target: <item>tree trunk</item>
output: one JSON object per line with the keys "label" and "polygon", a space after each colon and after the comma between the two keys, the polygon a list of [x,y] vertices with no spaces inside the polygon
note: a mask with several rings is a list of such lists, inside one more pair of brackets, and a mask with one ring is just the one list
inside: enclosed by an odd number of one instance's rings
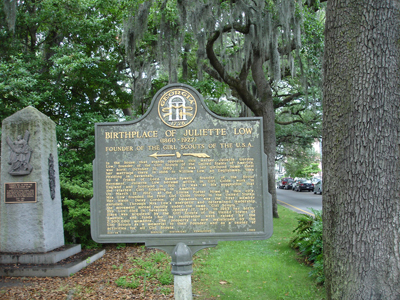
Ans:
{"label": "tree trunk", "polygon": [[267,155],[267,162],[268,184],[268,190],[272,197],[272,201],[273,215],[274,218],[279,218],[277,203],[277,199],[275,175],[275,168],[276,146],[275,121],[275,111],[273,105],[272,96],[270,101],[265,104],[263,112],[264,149],[264,151]]}
{"label": "tree trunk", "polygon": [[279,217],[277,203],[275,175],[276,140],[275,123],[275,111],[270,83],[264,74],[262,57],[259,55],[259,51],[254,51],[254,61],[251,67],[253,78],[257,88],[257,93],[261,104],[258,109],[253,111],[256,115],[263,117],[264,148],[264,151],[267,155],[268,190],[272,197],[273,217],[278,218]]}
{"label": "tree trunk", "polygon": [[358,1],[328,0],[325,39],[323,149],[324,193],[323,203],[324,245],[324,264],[328,299],[400,299],[400,229],[399,218],[400,214],[399,145],[399,63],[400,53],[399,37],[399,2],[392,0],[362,0]]}

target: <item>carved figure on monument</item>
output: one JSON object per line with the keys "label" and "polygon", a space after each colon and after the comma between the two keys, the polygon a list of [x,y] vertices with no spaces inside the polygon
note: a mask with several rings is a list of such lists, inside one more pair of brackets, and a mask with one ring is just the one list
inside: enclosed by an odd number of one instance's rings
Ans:
{"label": "carved figure on monument", "polygon": [[33,168],[29,163],[31,156],[32,150],[28,144],[30,134],[27,129],[24,136],[18,135],[16,140],[13,142],[7,135],[7,142],[11,149],[10,158],[8,163],[11,167],[8,173],[15,176],[21,176],[30,174]]}
{"label": "carved figure on monument", "polygon": [[51,197],[54,201],[55,195],[55,175],[54,162],[54,158],[52,154],[50,153],[48,161],[49,163],[49,184]]}

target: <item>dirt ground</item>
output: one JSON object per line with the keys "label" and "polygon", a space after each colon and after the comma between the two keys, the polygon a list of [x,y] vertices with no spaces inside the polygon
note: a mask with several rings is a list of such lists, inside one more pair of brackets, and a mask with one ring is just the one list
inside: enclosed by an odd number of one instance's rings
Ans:
{"label": "dirt ground", "polygon": [[[63,299],[97,299],[174,299],[173,291],[174,287],[166,270],[170,273],[169,262],[165,257],[158,260],[153,259],[159,251],[152,249],[148,249],[141,245],[128,245],[124,247],[118,247],[114,244],[105,246],[106,252],[104,256],[70,277],[4,277],[0,278],[0,299],[8,300],[33,299],[49,299],[54,300]],[[134,277],[138,287],[127,286],[123,286],[124,283],[133,281]],[[163,271],[164,276],[168,277],[167,280],[160,280],[159,276]],[[139,268],[143,271],[141,277],[138,272]],[[159,269],[155,269],[154,265],[158,265]],[[153,276],[151,272],[153,269],[155,270]],[[143,266],[147,263],[147,267]],[[122,286],[118,282],[123,283]]]}

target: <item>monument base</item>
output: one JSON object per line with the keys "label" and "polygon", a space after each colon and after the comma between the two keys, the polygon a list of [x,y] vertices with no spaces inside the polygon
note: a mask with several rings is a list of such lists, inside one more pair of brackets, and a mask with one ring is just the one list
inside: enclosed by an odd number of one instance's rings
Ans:
{"label": "monument base", "polygon": [[101,249],[82,253],[80,245],[68,245],[46,253],[0,253],[0,276],[21,277],[67,277],[77,272],[103,256],[106,251]]}

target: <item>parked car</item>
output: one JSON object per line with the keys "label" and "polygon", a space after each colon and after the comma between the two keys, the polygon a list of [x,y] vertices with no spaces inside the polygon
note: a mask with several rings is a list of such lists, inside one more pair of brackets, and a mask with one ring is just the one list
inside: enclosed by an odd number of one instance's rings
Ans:
{"label": "parked car", "polygon": [[289,190],[293,189],[292,188],[292,185],[294,181],[293,179],[289,178],[284,186],[284,189]]}
{"label": "parked car", "polygon": [[294,182],[292,184],[292,190],[295,191],[297,185],[299,181],[300,180],[294,180]]}
{"label": "parked car", "polygon": [[279,189],[283,189],[287,183],[288,179],[294,180],[293,179],[289,177],[284,177],[286,178],[282,178],[278,187]]}
{"label": "parked car", "polygon": [[314,186],[314,194],[318,194],[322,195],[322,180],[318,181]]}
{"label": "parked car", "polygon": [[295,189],[295,191],[300,192],[304,190],[310,191],[314,191],[314,184],[309,180],[301,180],[296,184]]}
{"label": "parked car", "polygon": [[306,180],[303,178],[295,178],[293,183],[292,184],[292,190],[295,191],[296,189],[296,187],[301,180]]}
{"label": "parked car", "polygon": [[310,179],[311,181],[314,185],[323,179],[320,178],[318,177],[314,177]]}

